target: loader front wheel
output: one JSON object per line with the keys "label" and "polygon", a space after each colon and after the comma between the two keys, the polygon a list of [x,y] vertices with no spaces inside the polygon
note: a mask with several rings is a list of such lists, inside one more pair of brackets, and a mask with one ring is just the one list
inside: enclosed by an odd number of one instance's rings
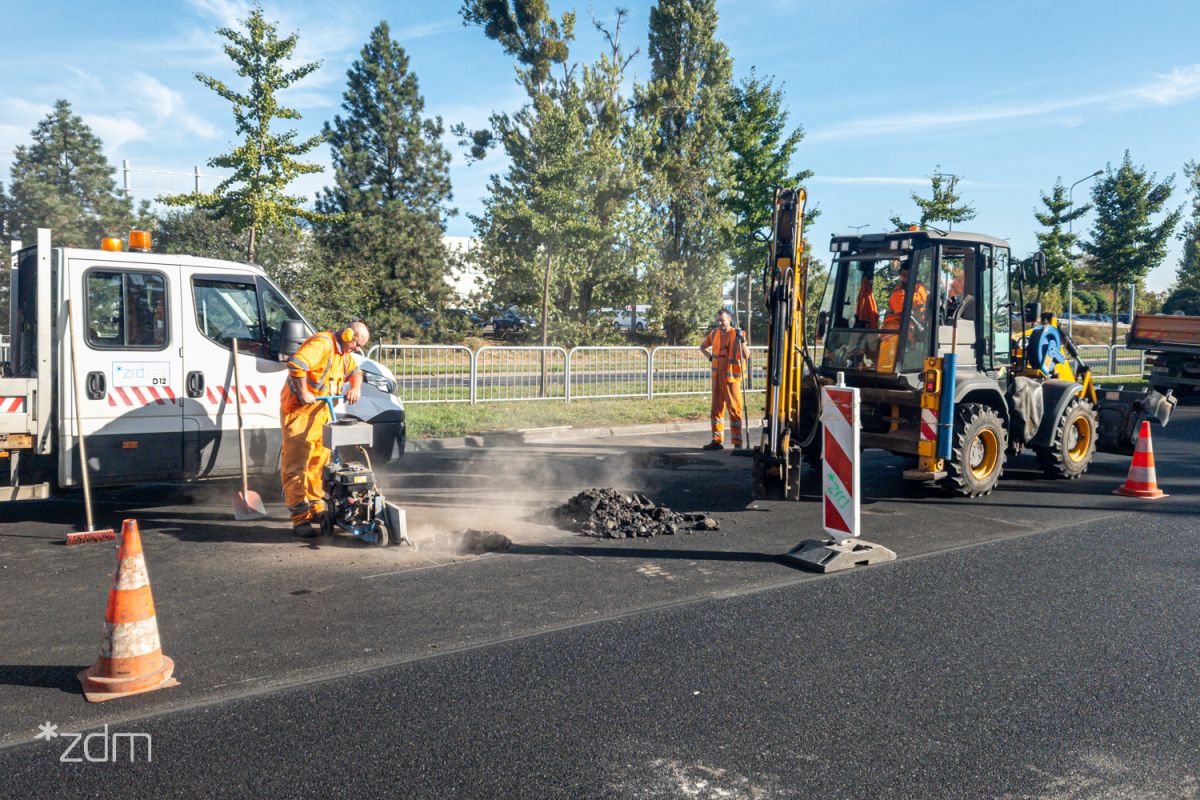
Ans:
{"label": "loader front wheel", "polygon": [[963,403],[957,410],[954,428],[952,454],[946,465],[948,474],[944,484],[953,492],[968,497],[982,496],[991,493],[1002,473],[1007,446],[1007,435],[1002,418],[996,410],[986,405],[975,403]]}
{"label": "loader front wheel", "polygon": [[1054,478],[1076,479],[1087,471],[1095,453],[1097,437],[1097,416],[1093,406],[1077,397],[1070,402],[1059,420],[1055,430],[1054,440],[1052,446],[1035,448],[1039,464],[1047,476]]}

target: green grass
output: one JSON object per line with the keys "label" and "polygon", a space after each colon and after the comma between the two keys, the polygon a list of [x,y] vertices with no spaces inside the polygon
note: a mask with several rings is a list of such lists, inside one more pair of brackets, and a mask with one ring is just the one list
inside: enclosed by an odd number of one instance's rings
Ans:
{"label": "green grass", "polygon": [[[569,404],[559,400],[465,404],[413,404],[406,408],[408,436],[416,438],[448,437],[500,431],[512,431],[532,428],[565,426],[580,427],[598,427],[659,423],[708,419],[710,401],[708,395],[691,396],[573,401]],[[763,406],[763,394],[747,394],[750,416],[761,415]]]}

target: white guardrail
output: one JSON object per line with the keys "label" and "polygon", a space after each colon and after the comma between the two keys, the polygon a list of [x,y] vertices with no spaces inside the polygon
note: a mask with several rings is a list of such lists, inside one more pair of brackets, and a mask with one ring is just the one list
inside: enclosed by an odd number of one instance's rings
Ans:
{"label": "white guardrail", "polygon": [[[581,346],[570,350],[560,347],[514,346],[484,346],[475,351],[461,345],[415,345],[383,344],[372,347],[367,356],[387,366],[398,380],[397,392],[406,404],[441,403],[472,403],[537,400],[571,401],[606,398],[652,398],[658,396],[704,395],[710,393],[711,367],[697,346],[661,346],[653,348],[630,346]],[[1097,377],[1141,377],[1145,368],[1145,352],[1120,346],[1079,345],[1079,355]],[[766,346],[752,346],[746,393],[763,392],[766,381]],[[821,353],[818,347],[813,359],[819,364]]]}

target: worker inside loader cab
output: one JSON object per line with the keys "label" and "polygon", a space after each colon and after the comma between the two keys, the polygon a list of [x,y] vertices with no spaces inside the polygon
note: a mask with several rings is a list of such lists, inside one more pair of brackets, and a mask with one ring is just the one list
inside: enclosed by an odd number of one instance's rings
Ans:
{"label": "worker inside loader cab", "polygon": [[369,340],[369,330],[363,322],[357,321],[337,331],[321,331],[309,338],[288,361],[288,377],[282,389],[280,411],[282,435],[281,476],[284,499],[291,514],[294,535],[308,538],[319,535],[321,518],[325,511],[321,473],[331,453],[323,444],[323,426],[331,421],[328,404],[317,396],[344,394],[346,404],[353,404],[360,398],[363,375],[350,355],[366,347]]}
{"label": "worker inside loader cab", "polygon": [[743,446],[743,428],[742,377],[743,367],[750,354],[742,330],[734,328],[731,312],[723,308],[717,312],[715,329],[709,332],[699,348],[711,362],[711,414],[712,440],[702,449],[709,450],[724,450],[724,417],[727,410],[730,420],[732,445],[735,449]]}
{"label": "worker inside loader cab", "polygon": [[[898,280],[892,289],[888,299],[888,307],[881,326],[883,330],[899,330],[903,319],[910,269],[908,261],[893,260],[891,264],[892,268],[898,270]],[[881,337],[877,372],[890,372],[894,369],[899,334],[886,334]],[[915,285],[912,301],[912,319],[925,319],[924,311],[928,298],[928,289],[918,280]],[[916,337],[915,324],[910,326],[909,335],[910,339]]]}

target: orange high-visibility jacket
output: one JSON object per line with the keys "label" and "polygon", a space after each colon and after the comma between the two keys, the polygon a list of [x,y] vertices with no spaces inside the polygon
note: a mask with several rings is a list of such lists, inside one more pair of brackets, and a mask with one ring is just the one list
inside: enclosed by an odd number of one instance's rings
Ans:
{"label": "orange high-visibility jacket", "polygon": [[711,363],[713,377],[723,376],[728,381],[741,380],[743,367],[741,355],[736,344],[738,340],[738,331],[733,328],[723,334],[718,328],[709,332],[701,346],[709,348],[713,356]]}
{"label": "orange high-visibility jacket", "polygon": [[871,329],[878,328],[879,324],[878,307],[873,294],[870,278],[864,277],[861,283],[856,305],[855,315],[858,322],[864,327]]}
{"label": "orange high-visibility jacket", "polygon": [[[309,338],[288,361],[288,376],[306,380],[308,388],[315,395],[341,394],[343,381],[360,372],[350,353],[341,351],[334,333],[323,330]],[[281,394],[281,412],[289,413],[303,406],[288,380],[284,385]]]}
{"label": "orange high-visibility jacket", "polygon": [[[898,284],[889,296],[888,311],[883,324],[884,329],[899,329],[902,317],[906,292],[904,286]],[[923,308],[927,300],[928,292],[922,283],[918,282],[915,288],[912,307],[915,311]]]}

